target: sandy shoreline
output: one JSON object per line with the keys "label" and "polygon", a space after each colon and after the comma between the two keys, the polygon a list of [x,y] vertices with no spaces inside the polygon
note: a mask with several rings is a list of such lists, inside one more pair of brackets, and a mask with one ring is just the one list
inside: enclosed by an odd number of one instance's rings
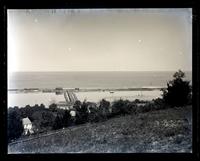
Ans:
{"label": "sandy shoreline", "polygon": [[[155,99],[159,97],[161,97],[162,92],[159,88],[159,90],[151,89],[147,90],[143,89],[127,90],[116,90],[118,89],[113,90],[109,89],[110,90],[101,90],[95,89],[89,90],[85,90],[79,89],[81,90],[74,90],[74,93],[78,99],[78,100],[82,101],[86,100],[92,102],[98,102],[103,99],[105,99],[112,102],[112,101],[120,99],[127,99],[131,101],[136,99],[145,100],[150,100]],[[65,101],[65,99],[63,93],[64,90],[61,92],[56,93],[54,88],[50,92],[50,90],[43,92],[45,91],[39,90],[25,90],[9,91],[8,94],[8,107],[13,107],[15,106],[24,107],[27,105],[44,104],[47,108],[50,104]]]}

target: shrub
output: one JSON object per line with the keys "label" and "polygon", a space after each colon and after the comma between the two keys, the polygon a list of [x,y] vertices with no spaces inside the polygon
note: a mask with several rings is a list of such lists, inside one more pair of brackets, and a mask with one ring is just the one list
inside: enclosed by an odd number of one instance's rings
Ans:
{"label": "shrub", "polygon": [[72,123],[72,121],[70,113],[68,110],[65,110],[65,112],[63,118],[63,126],[66,127],[70,126]]}
{"label": "shrub", "polygon": [[53,103],[49,105],[49,110],[50,110],[54,112],[57,110],[57,105],[54,103]]}
{"label": "shrub", "polygon": [[158,110],[167,108],[167,107],[163,99],[159,98],[156,99],[155,100],[154,98],[153,103],[155,107],[155,110]]}
{"label": "shrub", "polygon": [[73,108],[76,109],[78,112],[81,108],[82,103],[78,100],[74,103]]}
{"label": "shrub", "polygon": [[75,123],[78,124],[82,124],[88,122],[88,104],[85,100],[81,105],[81,102],[79,101],[77,101],[74,107],[75,107],[76,111],[76,119]]}
{"label": "shrub", "polygon": [[131,106],[127,106],[130,104],[130,101],[126,100],[119,99],[121,100],[114,101],[112,107],[112,116],[123,114],[127,114],[130,113]]}
{"label": "shrub", "polygon": [[134,101],[133,103],[132,101],[131,106],[130,112],[136,114],[140,112],[140,106],[138,106]]}
{"label": "shrub", "polygon": [[63,126],[63,119],[61,117],[57,116],[56,115],[55,121],[54,121],[52,129],[54,130],[61,129]]}
{"label": "shrub", "polygon": [[136,99],[132,102],[137,103],[146,103],[148,101]]}
{"label": "shrub", "polygon": [[47,127],[51,127],[53,125],[55,118],[55,117],[52,112],[48,111],[44,111],[42,112],[41,125],[39,126],[46,128]]}
{"label": "shrub", "polygon": [[135,99],[134,102],[136,103],[140,103],[140,100],[139,99]]}
{"label": "shrub", "polygon": [[127,114],[131,114],[131,113],[135,112],[135,110],[136,104],[133,102],[129,102],[127,103],[126,112]]}
{"label": "shrub", "polygon": [[167,104],[173,107],[176,106],[182,106],[188,103],[191,96],[191,87],[189,83],[191,82],[187,81],[184,81],[183,78],[185,77],[185,73],[183,73],[180,69],[177,73],[176,71],[174,75],[173,74],[174,79],[173,80],[168,82],[167,85],[167,89],[163,89],[163,98],[166,104]]}
{"label": "shrub", "polygon": [[102,99],[100,102],[99,109],[99,113],[101,117],[103,120],[107,119],[108,115],[109,117],[110,111],[109,110],[110,106],[110,102],[105,100],[106,99]]}
{"label": "shrub", "polygon": [[150,102],[147,103],[143,106],[139,107],[141,108],[140,111],[141,112],[147,112],[152,111],[156,109],[154,104]]}
{"label": "shrub", "polygon": [[90,112],[88,116],[88,122],[100,122],[102,120],[100,114],[99,110],[97,109],[92,108],[91,110],[90,108]]}

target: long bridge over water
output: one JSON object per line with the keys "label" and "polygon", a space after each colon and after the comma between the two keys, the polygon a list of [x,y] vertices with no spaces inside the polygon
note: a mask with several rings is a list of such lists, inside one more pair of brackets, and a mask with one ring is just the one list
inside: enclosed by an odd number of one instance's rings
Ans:
{"label": "long bridge over water", "polygon": [[74,104],[78,99],[75,93],[71,91],[70,91],[67,90],[63,92],[64,97],[65,101],[61,101],[57,103],[58,108],[67,109],[68,109],[72,108]]}

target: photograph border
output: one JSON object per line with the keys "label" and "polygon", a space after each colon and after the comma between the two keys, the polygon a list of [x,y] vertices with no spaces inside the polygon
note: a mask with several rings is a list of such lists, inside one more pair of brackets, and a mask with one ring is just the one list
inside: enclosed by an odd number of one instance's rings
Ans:
{"label": "photograph border", "polygon": [[[199,118],[199,72],[200,74],[199,67],[199,28],[198,19],[200,18],[197,7],[197,1],[193,0],[171,1],[143,1],[145,0],[134,2],[126,1],[126,0],[114,2],[109,3],[105,1],[76,1],[68,0],[50,2],[48,1],[41,3],[41,1],[27,1],[17,0],[13,1],[9,0],[10,1],[4,1],[1,7],[1,12],[3,28],[1,26],[1,38],[3,38],[3,48],[1,48],[1,54],[2,67],[3,71],[1,72],[2,76],[1,77],[3,81],[1,87],[2,100],[1,101],[1,125],[1,143],[1,158],[8,160],[25,159],[23,160],[52,159],[62,160],[71,159],[103,159],[130,160],[134,159],[139,160],[158,160],[162,159],[167,160],[171,159],[186,160],[195,160],[199,159]],[[78,153],[72,154],[19,154],[15,155],[11,154],[7,154],[7,101],[7,9],[49,9],[73,9],[78,8],[82,9],[87,8],[91,8],[95,9],[100,8],[160,8],[192,8],[193,17],[192,30],[192,93],[193,123],[192,121],[193,128],[192,149],[192,153],[129,153],[125,154],[121,153],[107,154],[102,153],[94,154],[76,154]]]}

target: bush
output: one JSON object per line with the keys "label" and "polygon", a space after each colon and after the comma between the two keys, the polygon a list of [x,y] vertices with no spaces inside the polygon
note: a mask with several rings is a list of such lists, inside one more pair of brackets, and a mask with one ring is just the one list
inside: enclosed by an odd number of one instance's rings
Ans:
{"label": "bush", "polygon": [[41,129],[42,128],[52,127],[53,123],[54,123],[55,117],[52,112],[48,111],[43,111],[42,113],[41,111],[41,115],[40,119],[42,120],[37,120],[41,122],[40,125]]}
{"label": "bush", "polygon": [[100,113],[98,109],[93,109],[95,108],[91,109],[90,108],[90,112],[88,116],[88,122],[98,122],[102,121],[102,119]]}
{"label": "bush", "polygon": [[141,108],[140,111],[141,112],[147,112],[151,111],[156,110],[156,108],[154,104],[149,102],[150,103],[147,103],[143,106],[139,107]]}
{"label": "bush", "polygon": [[70,126],[72,123],[71,115],[70,114],[68,110],[65,110],[65,112],[63,118],[63,126],[66,127]]}
{"label": "bush", "polygon": [[167,85],[167,89],[163,89],[163,99],[165,102],[167,104],[173,107],[176,106],[182,106],[186,104],[188,104],[189,101],[191,96],[191,87],[189,83],[191,82],[187,81],[184,81],[183,78],[185,77],[185,73],[183,73],[180,69],[177,73],[176,71],[174,75],[173,74],[174,79],[173,80],[168,82]]}
{"label": "bush", "polygon": [[49,105],[49,110],[52,110],[50,111],[55,112],[57,109],[57,105],[54,103],[53,103]]}
{"label": "bush", "polygon": [[114,101],[112,107],[112,116],[123,114],[127,114],[130,113],[131,109],[130,101],[126,100],[119,99],[121,100]]}
{"label": "bush", "polygon": [[[139,106],[134,102],[131,103],[130,113],[132,113],[136,114],[140,112],[141,110],[140,106]],[[129,104],[129,106],[130,106],[130,105]]]}
{"label": "bush", "polygon": [[167,108],[167,107],[163,99],[159,98],[156,99],[155,100],[154,98],[153,103],[155,107],[155,110],[158,110]]}
{"label": "bush", "polygon": [[133,102],[137,104],[138,103],[146,103],[147,101],[137,99],[136,98]]}
{"label": "bush", "polygon": [[81,105],[81,102],[79,101],[77,101],[74,106],[74,107],[76,110],[76,119],[75,123],[78,124],[82,124],[88,122],[88,104],[85,100]]}
{"label": "bush", "polygon": [[63,119],[60,117],[58,116],[57,115],[52,128],[54,130],[61,129],[63,126]]}
{"label": "bush", "polygon": [[106,120],[110,113],[109,109],[110,107],[110,102],[105,100],[106,99],[102,99],[100,102],[99,109],[99,113],[102,119],[105,120]]}
{"label": "bush", "polygon": [[76,111],[80,111],[81,109],[82,104],[79,100],[74,103],[73,107]]}

